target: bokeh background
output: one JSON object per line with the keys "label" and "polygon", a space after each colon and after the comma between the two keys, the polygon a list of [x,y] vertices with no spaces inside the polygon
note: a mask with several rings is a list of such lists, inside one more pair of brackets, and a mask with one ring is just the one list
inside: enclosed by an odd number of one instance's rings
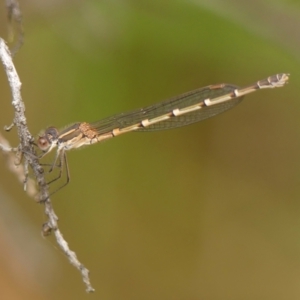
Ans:
{"label": "bokeh background", "polygon": [[[44,239],[39,232],[45,219],[42,205],[37,204],[23,192],[22,186],[7,168],[5,156],[0,158],[0,231],[0,299],[76,299],[169,300],[300,299],[300,4],[297,0],[172,0],[32,1],[21,2],[26,42],[14,59],[22,84],[22,90],[30,131],[36,135],[50,124],[62,128],[77,121],[94,121],[118,113],[145,106],[202,86],[225,82],[243,86],[277,73],[286,72],[291,74],[290,82],[285,88],[260,91],[247,96],[241,104],[232,110],[203,122],[175,130],[151,133],[133,133],[96,145],[68,153],[72,183],[51,198],[60,220],[59,225],[70,246],[89,270],[95,294],[86,294],[79,272],[69,264],[52,237]],[[1,106],[0,111],[0,127],[12,123],[13,115],[10,93],[4,71],[0,71]],[[0,9],[0,35],[7,38],[7,24],[5,6],[3,0]],[[14,147],[18,143],[16,130],[9,133],[1,132]]]}

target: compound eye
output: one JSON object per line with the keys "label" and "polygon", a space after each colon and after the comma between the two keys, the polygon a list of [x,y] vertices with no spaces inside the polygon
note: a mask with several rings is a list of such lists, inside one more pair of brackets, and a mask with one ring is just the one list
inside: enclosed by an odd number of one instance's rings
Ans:
{"label": "compound eye", "polygon": [[50,127],[45,130],[45,132],[44,137],[51,143],[53,141],[57,140],[58,138],[58,132],[56,128],[54,127]]}
{"label": "compound eye", "polygon": [[38,137],[37,144],[40,150],[41,150],[45,152],[50,148],[51,144],[55,142],[58,138],[58,132],[56,128],[54,127],[48,127],[43,134]]}
{"label": "compound eye", "polygon": [[45,151],[47,151],[48,150],[50,146],[50,142],[43,136],[40,136],[37,141],[37,144],[40,150]]}

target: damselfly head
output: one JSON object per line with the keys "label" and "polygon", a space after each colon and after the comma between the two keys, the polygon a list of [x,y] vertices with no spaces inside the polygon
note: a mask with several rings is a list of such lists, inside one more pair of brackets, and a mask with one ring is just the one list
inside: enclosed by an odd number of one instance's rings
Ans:
{"label": "damselfly head", "polygon": [[43,134],[38,137],[37,144],[40,149],[41,150],[45,152],[49,149],[53,142],[55,142],[58,138],[58,132],[56,128],[54,127],[48,127]]}

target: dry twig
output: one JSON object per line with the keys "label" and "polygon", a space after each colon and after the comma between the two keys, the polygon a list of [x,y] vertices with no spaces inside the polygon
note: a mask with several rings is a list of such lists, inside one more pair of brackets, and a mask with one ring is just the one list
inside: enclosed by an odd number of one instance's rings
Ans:
{"label": "dry twig", "polygon": [[[0,58],[4,67],[12,94],[12,102],[15,112],[13,123],[5,129],[8,130],[15,126],[17,130],[20,141],[20,145],[15,149],[11,148],[8,144],[4,144],[3,139],[0,148],[6,153],[11,156],[12,151],[17,152],[21,157],[24,156],[24,164],[25,170],[23,183],[27,183],[28,164],[32,169],[39,189],[39,202],[45,205],[45,212],[49,220],[43,225],[43,235],[45,236],[49,234],[53,231],[59,246],[68,258],[70,263],[80,271],[84,282],[85,283],[87,292],[93,292],[94,290],[90,283],[89,272],[78,260],[75,252],[71,251],[66,241],[60,231],[57,223],[58,219],[54,211],[49,197],[48,186],[45,180],[44,171],[38,161],[33,143],[33,138],[28,129],[25,114],[25,107],[21,97],[20,88],[21,90],[21,83],[12,60],[10,52],[4,40],[0,38]],[[17,172],[17,177],[20,178],[20,171]],[[11,159],[10,166],[15,163]]]}
{"label": "dry twig", "polygon": [[[24,42],[24,32],[22,22],[22,14],[17,0],[6,0],[7,13],[8,21],[8,39],[11,43],[15,40],[16,40],[15,44],[11,51],[11,55],[14,56],[18,51],[20,49]],[[14,32],[17,32],[17,36],[15,39]]]}

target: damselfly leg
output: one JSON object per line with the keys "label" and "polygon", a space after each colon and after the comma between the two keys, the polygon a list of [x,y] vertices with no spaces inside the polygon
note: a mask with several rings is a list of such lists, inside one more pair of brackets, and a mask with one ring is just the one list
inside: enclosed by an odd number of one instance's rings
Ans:
{"label": "damselfly leg", "polygon": [[[49,185],[62,178],[63,171],[65,168],[66,176],[66,182],[62,185],[49,194],[50,196],[57,192],[57,191],[61,189],[69,183],[70,179],[70,174],[67,160],[65,150],[64,148],[59,148],[56,152],[55,157],[52,164],[41,164],[41,165],[50,167],[48,171],[50,173],[56,168],[60,169],[59,170],[58,176],[50,180],[47,184]],[[42,154],[39,157],[40,160],[42,158],[51,151],[54,146],[55,141],[58,140],[58,133],[57,129],[53,127],[49,127],[42,136],[39,136],[37,143],[38,147],[42,150]]]}

